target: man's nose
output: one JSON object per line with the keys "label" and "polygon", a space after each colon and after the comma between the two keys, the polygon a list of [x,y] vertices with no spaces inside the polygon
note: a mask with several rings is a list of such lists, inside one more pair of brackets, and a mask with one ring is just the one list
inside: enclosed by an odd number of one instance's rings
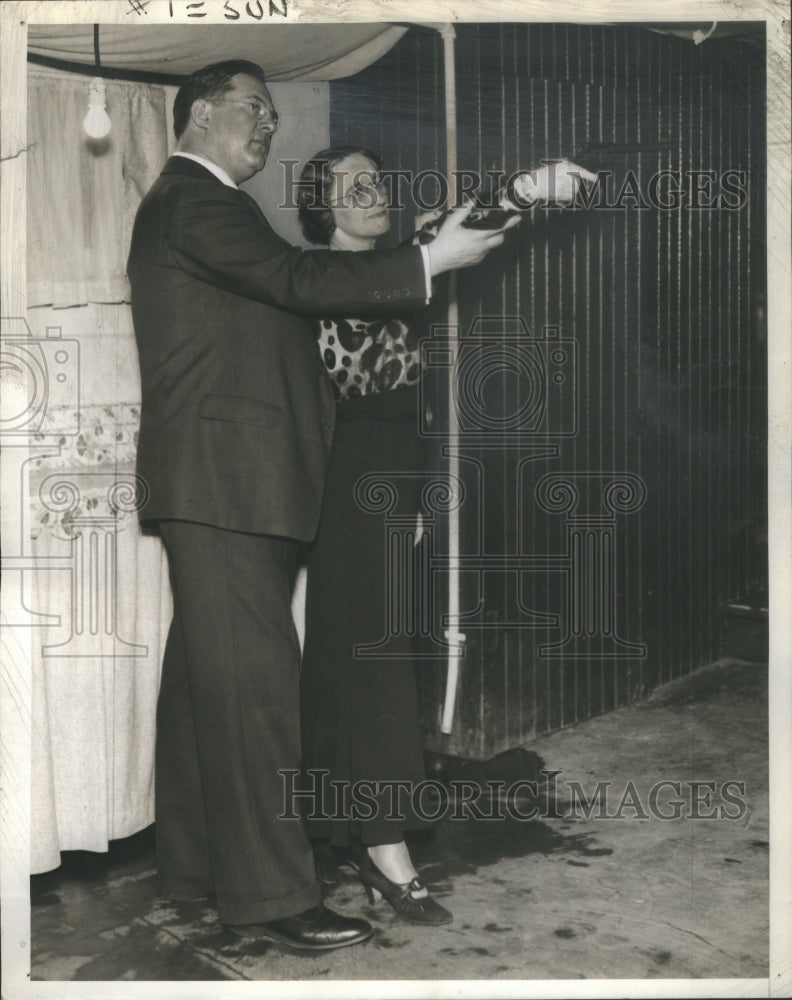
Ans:
{"label": "man's nose", "polygon": [[268,116],[265,118],[259,118],[257,124],[258,128],[267,133],[276,133],[278,125],[277,121],[277,117]]}

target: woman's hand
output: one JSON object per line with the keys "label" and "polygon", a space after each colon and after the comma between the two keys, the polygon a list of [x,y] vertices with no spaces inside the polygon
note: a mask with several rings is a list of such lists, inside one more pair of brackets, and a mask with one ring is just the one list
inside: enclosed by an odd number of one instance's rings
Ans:
{"label": "woman's hand", "polygon": [[437,209],[417,214],[414,221],[414,230],[415,234],[434,221],[440,218],[446,213],[447,209]]}
{"label": "woman's hand", "polygon": [[470,200],[463,208],[451,210],[441,226],[434,240],[426,245],[429,255],[431,275],[435,276],[447,271],[472,266],[479,263],[490,251],[503,243],[505,231],[520,223],[520,217],[516,215],[510,218],[502,228],[494,230],[476,229],[463,227],[464,221],[476,205]]}

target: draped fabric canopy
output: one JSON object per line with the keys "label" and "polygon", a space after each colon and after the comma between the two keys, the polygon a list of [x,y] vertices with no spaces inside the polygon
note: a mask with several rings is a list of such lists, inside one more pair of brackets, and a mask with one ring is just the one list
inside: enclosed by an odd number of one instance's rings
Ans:
{"label": "draped fabric canopy", "polygon": [[[172,77],[186,76],[207,63],[233,58],[248,59],[262,66],[269,79],[276,81],[328,81],[357,73],[384,55],[406,33],[407,27],[378,23],[365,23],[293,25],[269,22],[261,25],[246,25],[244,31],[234,25],[160,25],[155,32],[149,26],[103,25],[99,27],[99,55],[102,66],[121,71],[143,72]],[[28,46],[30,54],[87,67],[96,65],[93,24],[63,26],[30,25]]]}

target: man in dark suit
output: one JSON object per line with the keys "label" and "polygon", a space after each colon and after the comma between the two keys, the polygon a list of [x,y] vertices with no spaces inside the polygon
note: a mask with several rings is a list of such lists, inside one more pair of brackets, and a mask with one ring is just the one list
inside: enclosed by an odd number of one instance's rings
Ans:
{"label": "man in dark suit", "polygon": [[432,275],[479,261],[504,235],[460,228],[461,217],[451,215],[431,245],[363,253],[302,252],[276,236],[254,201],[236,186],[264,167],[278,119],[261,69],[250,63],[234,60],[195,72],[179,91],[173,109],[178,148],[139,207],[128,266],[143,391],[137,467],[150,492],[142,517],[157,523],[169,557],[174,604],[157,709],[156,818],[158,865],[164,894],[176,900],[215,895],[219,920],[246,936],[263,936],[297,949],[326,949],[362,941],[372,933],[366,921],[339,916],[321,905],[309,843],[299,823],[279,820],[284,792],[279,770],[299,768],[298,696],[299,650],[289,604],[300,545],[315,535],[334,420],[333,398],[308,317],[413,307],[426,302]]}

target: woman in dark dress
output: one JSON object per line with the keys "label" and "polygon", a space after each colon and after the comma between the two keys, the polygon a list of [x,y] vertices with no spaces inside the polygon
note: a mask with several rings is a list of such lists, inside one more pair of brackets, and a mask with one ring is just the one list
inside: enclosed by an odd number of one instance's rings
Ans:
{"label": "woman in dark dress", "polygon": [[[364,510],[354,490],[361,477],[373,474],[397,487],[399,514],[412,513],[418,525],[421,477],[425,464],[418,429],[419,336],[413,325],[395,316],[391,319],[329,318],[318,324],[319,347],[337,396],[337,420],[319,531],[308,561],[304,657],[301,680],[303,768],[306,787],[322,789],[322,806],[305,819],[316,845],[333,845],[356,868],[372,903],[375,891],[383,895],[403,918],[420,924],[449,923],[452,915],[429,895],[414,867],[404,839],[405,830],[427,826],[411,807],[411,789],[425,779],[413,659],[408,636],[390,638],[387,659],[367,657],[362,647],[375,645],[386,636],[387,579],[384,514]],[[368,251],[390,226],[385,189],[378,181],[379,160],[370,152],[347,147],[321,151],[303,168],[299,197],[300,219],[307,238],[334,250]],[[378,796],[370,783],[407,782],[406,791],[396,797],[392,783]],[[368,801],[360,803],[360,788]]]}

